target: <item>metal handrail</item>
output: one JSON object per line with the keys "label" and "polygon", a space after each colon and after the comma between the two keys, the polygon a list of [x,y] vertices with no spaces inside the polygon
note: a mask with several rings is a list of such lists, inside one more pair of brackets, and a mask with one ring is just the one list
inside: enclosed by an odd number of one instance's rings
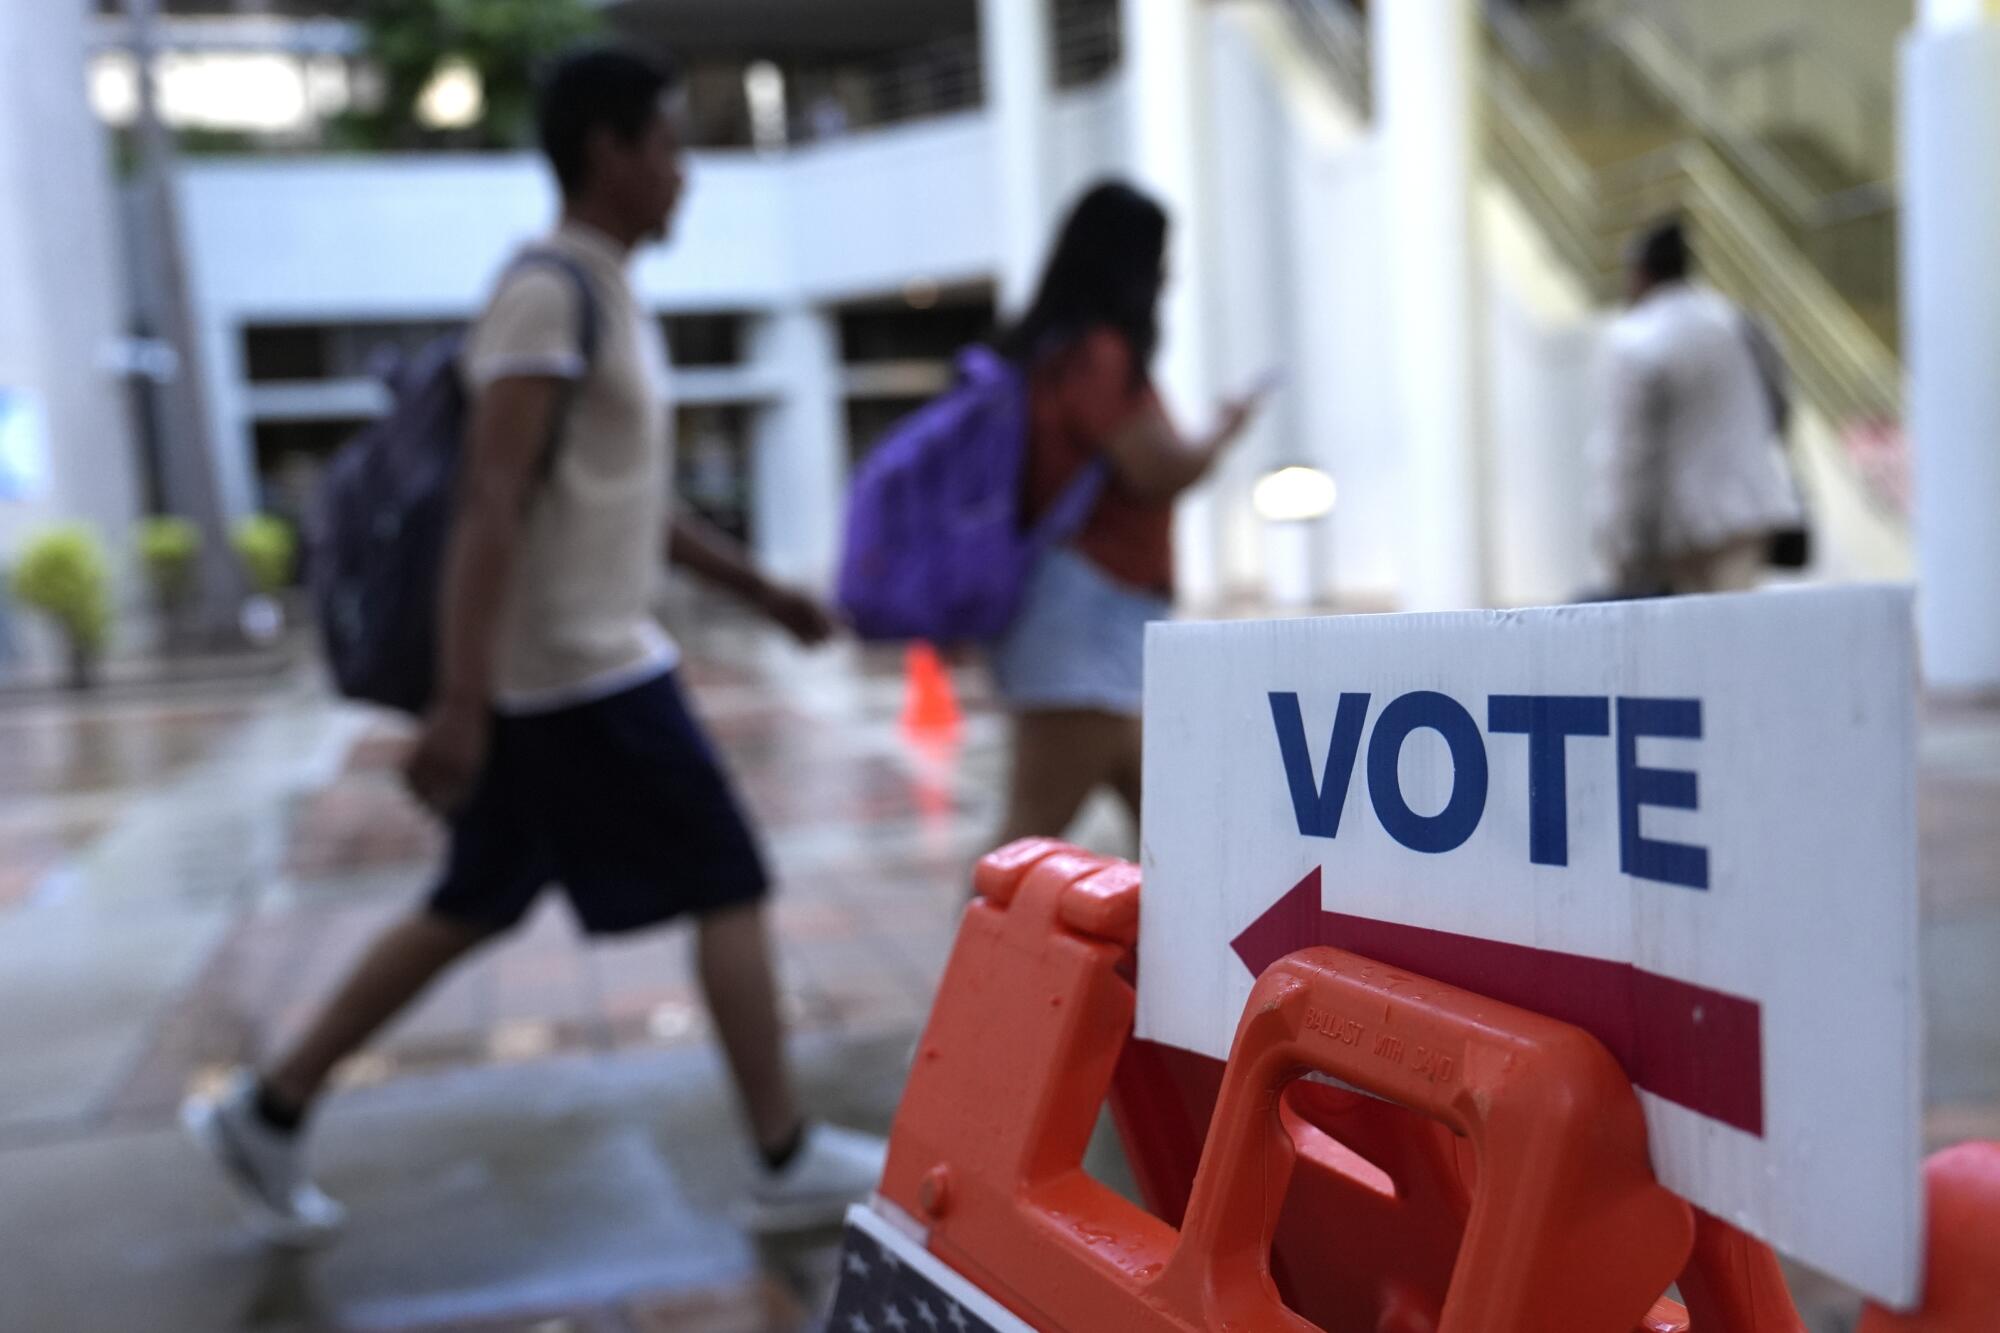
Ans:
{"label": "metal handrail", "polygon": [[[1727,152],[1741,169],[1783,206],[1788,216],[1800,229],[1813,230],[1896,208],[1893,177],[1869,181],[1839,192],[1843,205],[1832,209],[1803,175],[1712,105],[1709,89],[1732,90],[1749,72],[1768,72],[1781,60],[1796,60],[1820,66],[1831,86],[1852,91],[1863,86],[1852,70],[1831,59],[1795,27],[1781,30],[1731,56],[1705,60],[1688,44],[1692,34],[1671,24],[1661,7],[1646,0],[1625,0],[1609,5],[1599,27],[1675,101],[1677,109]],[[1856,113],[1865,121],[1887,119],[1878,113],[1887,96],[1864,92]],[[1634,29],[1658,38],[1656,46],[1632,39]],[[1680,68],[1660,68],[1661,56],[1680,62]],[[1689,86],[1701,91],[1693,97],[1686,94]]]}
{"label": "metal handrail", "polygon": [[[1561,258],[1602,302],[1616,298],[1619,282],[1619,246],[1625,236],[1654,217],[1676,212],[1688,217],[1701,237],[1705,269],[1717,287],[1769,318],[1787,345],[1802,393],[1837,423],[1895,420],[1901,415],[1902,371],[1896,356],[1812,264],[1717,148],[1694,134],[1620,164],[1595,169],[1579,155],[1507,60],[1491,60],[1484,79],[1489,164],[1530,212]],[[1314,42],[1328,68],[1351,96],[1357,83],[1350,62],[1322,42]],[[1292,0],[1294,15],[1352,15],[1342,0]],[[1833,197],[1836,205],[1864,217],[1877,201],[1860,190]],[[1306,31],[1327,31],[1327,25],[1315,22]]]}
{"label": "metal handrail", "polygon": [[1486,0],[1484,10],[1488,29],[1496,41],[1516,63],[1528,68],[1539,68],[1552,62],[1555,55],[1550,45],[1532,23],[1528,22],[1517,8],[1506,0]]}
{"label": "metal handrail", "polygon": [[[1806,46],[1799,29],[1796,25],[1775,30],[1733,52],[1703,62],[1709,78],[1727,82],[1737,78],[1746,70],[1772,64],[1779,60],[1796,56]],[[1648,20],[1637,17],[1642,11],[1635,5],[1628,15],[1643,22]]]}
{"label": "metal handrail", "polygon": [[1060,89],[1082,86],[1116,66],[1122,54],[1122,28],[1119,11],[1115,5],[1098,3],[1058,3],[1053,18],[1053,65],[1055,86]]}
{"label": "metal handrail", "polygon": [[[903,122],[977,108],[985,98],[984,73],[977,35],[965,34],[937,40],[901,53],[878,68],[871,82],[876,108],[896,108],[855,120],[851,129]],[[1049,56],[1053,85],[1059,89],[1077,88],[1099,78],[1114,68],[1121,54],[1121,31],[1117,6],[1100,3],[1072,3],[1057,6],[1051,27]]]}
{"label": "metal handrail", "polygon": [[[1836,418],[1894,419],[1900,412],[1902,368],[1894,351],[1812,262],[1825,246],[1841,246],[1839,229],[1871,219],[1893,217],[1897,203],[1892,185],[1881,180],[1822,194],[1778,154],[1707,106],[1692,60],[1680,69],[1656,69],[1647,57],[1680,52],[1665,9],[1629,0],[1599,0],[1570,14],[1564,28],[1583,22],[1599,26],[1573,29],[1583,41],[1612,41],[1643,70],[1693,131],[1668,151],[1595,173],[1589,214],[1600,233],[1612,237],[1647,220],[1617,201],[1645,197],[1654,213],[1675,209],[1696,216],[1706,234],[1705,249],[1720,251],[1712,268],[1734,293],[1785,323],[1803,388]],[[1536,157],[1582,166],[1561,134],[1518,135],[1526,146],[1511,161],[1495,160],[1524,196],[1548,197],[1548,167],[1536,165]],[[1504,149],[1503,123],[1540,110],[1525,90],[1510,98],[1506,80],[1494,80],[1494,143]],[[1607,245],[1596,252],[1597,264],[1579,266],[1601,293],[1612,292],[1616,255]],[[1537,217],[1552,234],[1577,227],[1573,219],[1555,220],[1552,209],[1541,209]],[[1632,39],[1635,27],[1653,34],[1655,51]],[[1772,41],[1763,55],[1793,51],[1798,43]],[[1862,284],[1882,275],[1856,274]]]}
{"label": "metal handrail", "polygon": [[[361,24],[351,19],[247,13],[217,15],[160,15],[154,44],[157,52],[223,52],[274,53],[298,56],[359,57],[368,44]],[[124,14],[95,14],[86,25],[85,40],[91,53],[132,51],[134,40],[130,22]]]}
{"label": "metal handrail", "polygon": [[1561,134],[1506,65],[1496,61],[1487,72],[1486,89],[1493,113],[1487,117],[1490,155],[1502,176],[1515,188],[1562,255],[1598,299],[1607,299],[1615,293],[1616,274],[1611,241],[1602,220],[1602,203],[1588,167],[1569,149]]}
{"label": "metal handrail", "polygon": [[[1535,217],[1566,262],[1606,301],[1618,286],[1617,239],[1652,218],[1673,211],[1688,217],[1700,237],[1707,279],[1734,299],[1768,318],[1785,346],[1802,395],[1838,425],[1895,421],[1901,416],[1901,365],[1810,262],[1805,259],[1712,148],[1696,138],[1682,141],[1596,174],[1590,201],[1579,206],[1575,191],[1558,185],[1580,165],[1565,146],[1553,146],[1516,100],[1503,77],[1491,80],[1491,163]],[[1861,490],[1884,516],[1896,521],[1906,512],[1898,498],[1860,468],[1854,470]]]}
{"label": "metal handrail", "polygon": [[[868,106],[846,106],[848,132],[976,109],[984,99],[984,75],[977,35],[965,32],[890,53],[860,72],[860,81],[868,90]],[[162,21],[162,50],[274,53],[299,58],[334,56],[352,60],[365,58],[368,43],[362,25],[350,19],[235,15],[201,18],[169,18]],[[1068,90],[1086,85],[1114,70],[1121,53],[1119,8],[1108,0],[1065,0],[1054,7],[1049,57],[1054,87]],[[95,17],[87,30],[92,51],[123,51],[130,45],[126,22],[116,15]],[[327,116],[316,111],[285,144],[290,149],[301,136],[308,146],[322,138]],[[725,142],[700,144],[711,149],[748,146],[739,133]]]}
{"label": "metal handrail", "polygon": [[976,39],[942,39],[902,53],[870,70],[866,80],[869,92],[866,109],[858,114],[850,107],[850,131],[926,118],[978,107],[984,91]]}
{"label": "metal handrail", "polygon": [[1550,27],[1588,45],[1614,47],[1640,67],[1680,114],[1725,152],[1741,173],[1782,207],[1787,218],[1801,231],[1815,231],[1895,208],[1894,178],[1886,177],[1842,190],[1833,205],[1794,166],[1743,129],[1721,104],[1748,76],[1761,72],[1769,76],[1781,61],[1793,60],[1822,70],[1825,84],[1852,94],[1862,141],[1872,138],[1870,126],[1888,124],[1885,94],[1865,88],[1868,83],[1793,27],[1780,30],[1753,44],[1751,50],[1714,58],[1703,56],[1683,6],[1651,0],[1578,0],[1559,17],[1532,23],[1523,18],[1514,0],[1487,0],[1488,27],[1503,50],[1522,68],[1539,68],[1551,59],[1545,30]]}
{"label": "metal handrail", "polygon": [[1812,35],[1841,16],[1840,6],[1821,6],[1815,10],[1812,25],[1796,20],[1729,54],[1703,59],[1691,27],[1685,21],[1685,5],[1661,4],[1659,0],[1597,0],[1592,22],[1601,27],[1628,21],[1641,22],[1660,34],[1682,58],[1700,69],[1705,79],[1729,82],[1747,71],[1793,58],[1817,65],[1840,87],[1864,90],[1871,100],[1884,100],[1886,91],[1869,85],[1871,81],[1848,60],[1831,55]]}
{"label": "metal handrail", "polygon": [[1702,238],[1706,267],[1719,287],[1774,320],[1790,349],[1801,383],[1809,397],[1837,421],[1896,419],[1900,414],[1902,373],[1899,361],[1789,239],[1713,148],[1699,139],[1686,139],[1621,164],[1593,171],[1577,158],[1503,65],[1488,80],[1495,165],[1601,300],[1615,295],[1618,275],[1617,240],[1662,213],[1679,212],[1690,218]]}
{"label": "metal handrail", "polygon": [[1901,411],[1902,372],[1898,360],[1823,276],[1789,240],[1707,144],[1693,140],[1678,146],[1679,168],[1687,183],[1685,205],[1703,236],[1706,267],[1716,283],[1772,320],[1784,338],[1803,389],[1837,422],[1896,419]]}
{"label": "metal handrail", "polygon": [[1881,216],[1897,212],[1900,206],[1898,193],[1889,183],[1877,181],[1860,184],[1821,197],[1814,212],[1821,227],[1832,227],[1870,217]]}

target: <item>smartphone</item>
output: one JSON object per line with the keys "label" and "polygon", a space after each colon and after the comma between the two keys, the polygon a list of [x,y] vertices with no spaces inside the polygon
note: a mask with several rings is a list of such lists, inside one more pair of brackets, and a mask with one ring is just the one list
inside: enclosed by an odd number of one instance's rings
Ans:
{"label": "smartphone", "polygon": [[1285,385],[1289,377],[1287,369],[1282,366],[1272,366],[1253,379],[1245,391],[1244,397],[1251,399],[1262,399]]}

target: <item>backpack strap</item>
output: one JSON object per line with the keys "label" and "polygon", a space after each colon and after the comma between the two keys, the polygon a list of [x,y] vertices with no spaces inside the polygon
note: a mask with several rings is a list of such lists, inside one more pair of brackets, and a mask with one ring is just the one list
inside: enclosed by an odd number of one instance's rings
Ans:
{"label": "backpack strap", "polygon": [[1791,394],[1787,369],[1781,352],[1768,326],[1760,319],[1743,311],[1739,316],[1740,331],[1764,396],[1774,432],[1783,441],[1788,437],[1791,413]]}
{"label": "backpack strap", "polygon": [[[1056,496],[1028,528],[1028,542],[1038,552],[1065,543],[1085,527],[1111,475],[1110,461],[1100,454],[1089,461]],[[1025,410],[1027,390],[1025,373],[988,344],[976,343],[961,349],[955,361],[960,383],[1006,386],[1007,391],[1017,395]]]}
{"label": "backpack strap", "polygon": [[1110,463],[1100,455],[1087,463],[1056,496],[1033,525],[1029,539],[1036,549],[1045,550],[1065,543],[1078,534],[1088,522],[1110,477]]}
{"label": "backpack strap", "polygon": [[578,295],[578,349],[584,363],[586,377],[594,365],[600,339],[601,316],[593,282],[584,268],[575,258],[551,246],[537,246],[520,252],[511,267],[515,270],[531,266],[547,267],[563,275]]}
{"label": "backpack strap", "polygon": [[568,383],[560,395],[542,456],[541,473],[544,482],[553,474],[563,430],[576,398],[594,368],[601,335],[601,317],[599,305],[591,279],[579,262],[569,255],[551,246],[538,246],[521,252],[511,267],[514,271],[531,266],[541,266],[559,272],[570,282],[578,297],[577,344],[583,367],[582,373]]}

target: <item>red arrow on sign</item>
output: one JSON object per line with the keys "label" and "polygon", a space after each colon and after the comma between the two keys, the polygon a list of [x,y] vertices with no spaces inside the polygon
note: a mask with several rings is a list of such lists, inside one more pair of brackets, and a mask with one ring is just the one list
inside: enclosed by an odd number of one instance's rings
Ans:
{"label": "red arrow on sign", "polygon": [[1290,952],[1318,945],[1334,946],[1576,1025],[1599,1037],[1637,1084],[1663,1098],[1756,1136],[1764,1133],[1760,1006],[1753,1001],[1620,963],[1392,923],[1321,910],[1321,869],[1314,869],[1232,941],[1232,948],[1254,976]]}

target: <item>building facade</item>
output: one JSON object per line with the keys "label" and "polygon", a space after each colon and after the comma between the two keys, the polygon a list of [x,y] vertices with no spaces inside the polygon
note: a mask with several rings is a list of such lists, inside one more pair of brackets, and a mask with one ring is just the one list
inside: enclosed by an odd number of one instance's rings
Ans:
{"label": "building facade", "polygon": [[[1996,23],[1985,0],[1886,5],[1839,18],[1783,0],[1720,7],[1698,0],[1582,20],[1570,7],[1427,0],[1361,7],[1346,0],[966,0],[930,7],[869,0],[843,11],[885,56],[807,67],[771,33],[738,32],[693,65],[704,126],[680,234],[638,263],[637,284],[676,350],[682,491],[790,576],[823,581],[832,569],[848,470],[891,420],[949,381],[951,352],[1023,301],[1066,202],[1094,178],[1122,174],[1161,195],[1176,221],[1159,381],[1173,411],[1198,430],[1225,396],[1275,372],[1283,383],[1262,419],[1180,514],[1182,598],[1194,608],[1263,601],[1280,582],[1329,605],[1392,608],[1522,604],[1568,598],[1596,583],[1582,520],[1597,357],[1619,231],[1666,210],[1692,215],[1717,282],[1776,320],[1791,343],[1803,390],[1796,453],[1819,535],[1816,578],[1907,578],[1924,551],[1928,643],[1952,680],[2000,679],[2000,651],[1969,606],[2000,601],[1972,569],[2000,501],[1977,431],[1987,409],[1925,328],[1972,327],[1997,301],[1941,276],[1969,265],[1956,214],[1923,209],[1955,162],[1898,179],[1919,153],[1882,129],[1927,115],[1906,90],[1900,116],[1883,45],[1912,24],[1911,61],[1951,46],[1975,102]],[[466,321],[509,251],[547,225],[555,200],[531,154],[332,154],[310,151],[187,158],[180,178],[184,231],[216,468],[230,510],[301,510],[326,451],[381,408],[380,359]],[[1259,477],[1301,463],[1333,476],[1339,502],[1307,531],[1273,529],[1250,503]],[[647,36],[676,41],[701,4],[648,0],[615,8]],[[329,60],[353,60],[353,39],[320,26],[299,56],[301,87]],[[1903,480],[1910,452],[1923,461],[1922,539],[1913,543]],[[1916,449],[1901,449],[1906,347]],[[1905,186],[1912,225],[1895,225]]]}

